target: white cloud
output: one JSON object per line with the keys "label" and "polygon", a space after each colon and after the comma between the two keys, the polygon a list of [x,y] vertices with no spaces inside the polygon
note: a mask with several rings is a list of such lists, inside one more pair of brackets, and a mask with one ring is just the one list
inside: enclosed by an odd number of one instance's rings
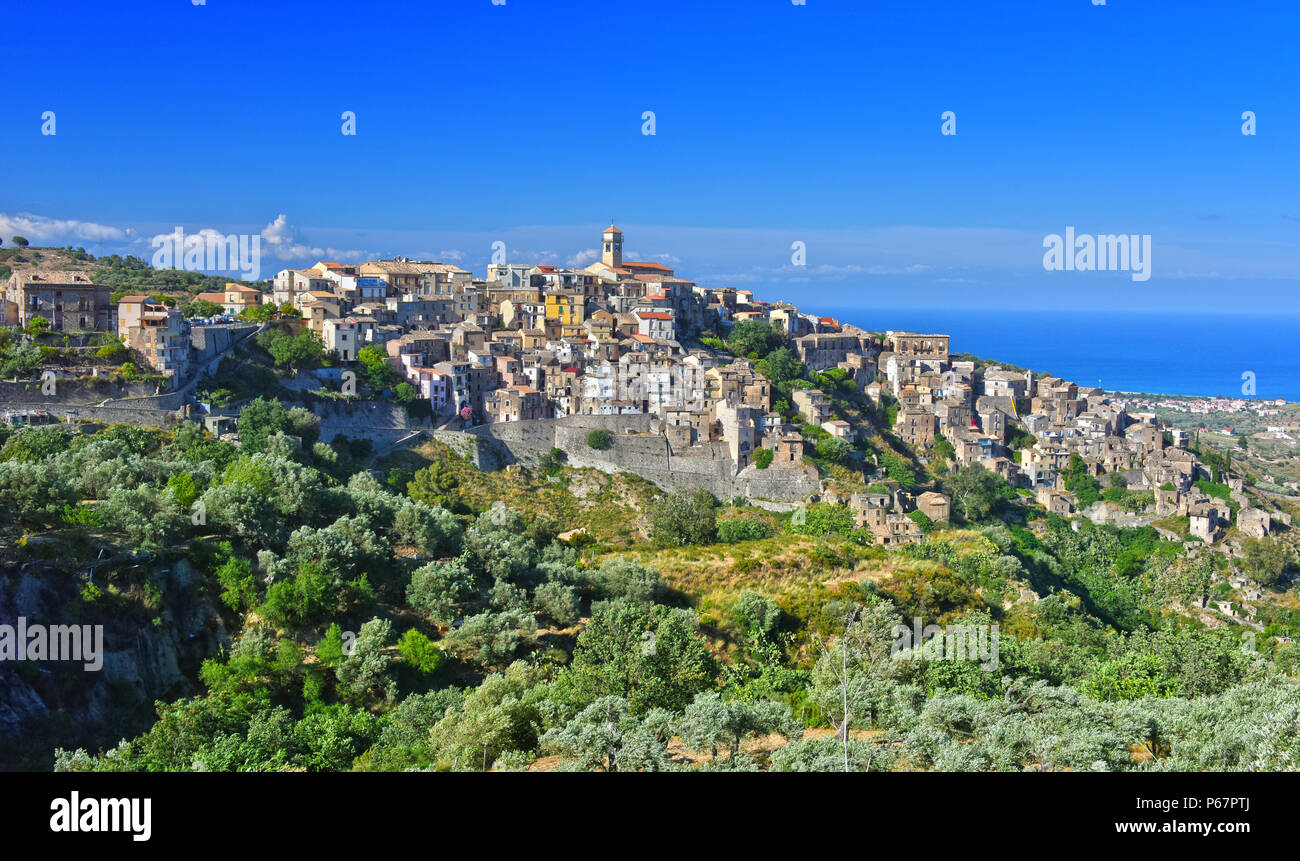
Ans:
{"label": "white cloud", "polygon": [[271,257],[286,261],[304,260],[308,258],[318,259],[371,259],[379,256],[374,253],[362,250],[314,246],[299,241],[296,237],[296,231],[289,223],[286,215],[282,213],[264,227],[260,234]]}
{"label": "white cloud", "polygon": [[[225,235],[215,229],[205,228],[195,232],[184,231],[183,236],[187,239],[192,236],[199,237],[206,246],[210,240],[214,242],[220,242],[224,240]],[[157,234],[148,240],[151,247],[157,247],[161,243],[167,243],[172,241],[175,233],[169,232],[167,233]]]}
{"label": "white cloud", "polygon": [[128,239],[133,231],[112,226],[70,219],[55,219],[28,213],[10,214],[0,213],[0,234],[7,238],[14,235],[20,235],[34,242],[55,244],[73,239],[97,242]]}
{"label": "white cloud", "polygon": [[592,247],[581,251],[569,258],[566,265],[572,267],[583,267],[601,258],[600,250]]}
{"label": "white cloud", "polygon": [[624,255],[629,261],[652,260],[657,260],[667,264],[677,264],[681,262],[680,258],[674,255],[667,253],[662,253],[646,255],[641,255],[640,253],[629,251]]}

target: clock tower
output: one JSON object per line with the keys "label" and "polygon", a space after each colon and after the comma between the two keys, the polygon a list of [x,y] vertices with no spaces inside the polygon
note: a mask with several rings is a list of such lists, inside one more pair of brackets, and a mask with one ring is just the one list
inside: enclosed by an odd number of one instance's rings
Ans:
{"label": "clock tower", "polygon": [[623,236],[622,231],[612,224],[603,232],[602,255],[602,262],[613,268],[622,268],[622,256]]}

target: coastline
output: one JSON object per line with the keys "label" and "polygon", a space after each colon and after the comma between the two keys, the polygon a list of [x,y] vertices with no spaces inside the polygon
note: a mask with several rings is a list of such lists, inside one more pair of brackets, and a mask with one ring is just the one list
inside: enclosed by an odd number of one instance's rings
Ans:
{"label": "coastline", "polygon": [[[1189,312],[1116,314],[1078,311],[828,307],[820,312],[871,331],[901,330],[949,334],[952,352],[971,354],[1130,396],[1196,399],[1207,398],[1300,402],[1300,351],[1292,346],[1300,342],[1300,316],[1250,313],[1220,314]],[[1247,379],[1254,381],[1254,393],[1245,392]]]}

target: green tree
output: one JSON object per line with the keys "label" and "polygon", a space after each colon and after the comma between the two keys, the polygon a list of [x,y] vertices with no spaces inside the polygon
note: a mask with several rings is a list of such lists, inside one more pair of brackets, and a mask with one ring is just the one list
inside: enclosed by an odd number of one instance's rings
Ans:
{"label": "green tree", "polygon": [[537,627],[535,618],[530,614],[517,611],[507,611],[498,613],[485,612],[465,619],[462,625],[449,633],[445,640],[447,647],[464,659],[485,667],[499,666],[513,658],[521,646],[531,646],[536,640]]}
{"label": "green tree", "polygon": [[146,484],[134,488],[124,487],[114,489],[97,508],[107,526],[123,534],[134,549],[157,552],[179,540],[189,523],[172,493],[159,490]]}
{"label": "green tree", "polygon": [[598,587],[601,595],[609,599],[624,599],[637,602],[652,602],[661,597],[666,589],[657,571],[620,556],[606,562],[596,571],[593,579]]}
{"label": "green tree", "polygon": [[978,521],[990,515],[1005,497],[1004,490],[1006,484],[998,475],[984,468],[981,464],[976,463],[954,469],[946,478],[944,484],[965,520],[972,522]]}
{"label": "green tree", "polygon": [[393,533],[401,541],[415,547],[428,556],[450,555],[460,548],[462,531],[459,523],[451,513],[442,508],[437,508],[413,499],[398,509],[393,521]]}
{"label": "green tree", "polygon": [[471,594],[473,587],[473,577],[460,561],[447,562],[431,562],[418,569],[413,573],[406,592],[407,602],[414,608],[425,614],[435,623],[448,624],[457,618],[457,605]]}
{"label": "green tree", "polygon": [[411,498],[434,507],[457,511],[463,507],[459,490],[459,481],[451,471],[437,463],[416,471],[406,487],[406,491]]}
{"label": "green tree", "polygon": [[439,761],[450,767],[490,767],[504,754],[536,750],[539,730],[553,709],[546,701],[548,692],[542,681],[542,670],[516,660],[502,673],[489,674],[478,687],[470,691],[460,702],[452,704],[427,735]]}
{"label": "green tree", "polygon": [[250,561],[230,553],[230,544],[226,543],[225,561],[216,568],[215,575],[222,588],[221,599],[233,611],[242,612],[255,604],[258,598],[257,582]]}
{"label": "green tree", "polygon": [[98,348],[95,354],[98,359],[109,364],[116,364],[124,361],[129,354],[128,350],[119,341],[111,341]]}
{"label": "green tree", "polygon": [[545,454],[539,458],[539,466],[543,473],[549,476],[554,476],[561,473],[567,460],[567,454],[561,448],[553,447]]}
{"label": "green tree", "polygon": [[760,359],[786,343],[785,335],[773,328],[767,320],[746,320],[735,323],[728,335],[727,348],[736,356],[748,356],[756,353]]}
{"label": "green tree", "polygon": [[763,365],[757,369],[775,383],[781,383],[801,378],[805,372],[805,367],[788,347],[783,346],[773,350],[765,357]]}
{"label": "green tree", "polygon": [[316,646],[315,653],[318,661],[327,668],[333,668],[341,664],[345,656],[345,649],[342,630],[338,623],[331,623],[327,629],[325,634]]}
{"label": "green tree", "polygon": [[259,397],[247,404],[241,411],[238,423],[238,429],[241,451],[251,453],[263,450],[269,437],[275,433],[284,432],[289,428],[288,412],[280,401]]}
{"label": "green tree", "polygon": [[200,494],[199,486],[191,472],[180,472],[171,476],[168,480],[167,485],[172,491],[176,498],[178,504],[184,509],[189,509],[197,500]]}
{"label": "green tree", "polygon": [[685,707],[696,694],[712,686],[717,670],[714,659],[698,632],[698,620],[690,610],[669,608],[662,605],[620,600],[600,604],[593,608],[592,618],[579,636],[565,682],[579,704],[590,704],[606,694],[626,698],[636,713],[644,714],[655,708],[677,711]]}
{"label": "green tree", "polygon": [[363,372],[367,382],[373,389],[384,389],[392,386],[401,378],[395,368],[389,363],[386,349],[380,345],[370,344],[358,351],[357,358],[363,368]]}
{"label": "green tree", "polygon": [[892,450],[887,450],[881,453],[880,458],[885,467],[888,477],[899,484],[903,489],[910,489],[916,485],[916,477],[911,465],[907,461]]}
{"label": "green tree", "polygon": [[755,637],[764,637],[772,634],[781,617],[781,610],[775,602],[751,590],[745,590],[737,599],[732,611],[738,625],[748,634]]}
{"label": "green tree", "polygon": [[847,534],[851,533],[856,525],[853,514],[846,505],[835,503],[817,503],[796,511],[791,520],[790,530],[798,534],[812,535]]}
{"label": "green tree", "polygon": [[740,753],[741,745],[745,739],[777,733],[789,740],[802,737],[803,729],[791,714],[787,704],[767,700],[749,701],[726,701],[717,691],[699,693],[687,707],[677,723],[677,731],[688,748],[709,751],[713,759],[718,759],[719,750],[726,750],[729,759],[735,759]]}
{"label": "green tree", "polygon": [[828,436],[818,440],[816,447],[819,457],[831,463],[842,464],[848,461],[851,453],[851,447],[846,440]]}
{"label": "green tree", "polygon": [[391,660],[384,651],[391,641],[393,636],[391,624],[387,621],[375,618],[362,625],[355,642],[353,653],[342,662],[336,670],[339,694],[344,700],[358,705],[373,702],[392,702],[396,694],[396,683],[390,676],[389,668]]}
{"label": "green tree", "polygon": [[304,330],[296,335],[291,335],[281,331],[274,330],[267,333],[265,341],[259,335],[259,341],[271,356],[277,367],[288,368],[295,370],[319,367],[325,359],[324,346],[315,333],[309,330]]}
{"label": "green tree", "polygon": [[667,743],[671,733],[671,716],[663,710],[654,710],[641,719],[635,715],[626,699],[616,696],[604,696],[593,702],[564,724],[548,730],[541,740],[543,747],[558,754],[567,769],[610,772],[661,771],[668,769]]}
{"label": "green tree", "polygon": [[182,305],[182,309],[183,315],[187,318],[209,318],[219,316],[223,310],[221,305],[205,300],[196,299],[195,301]]}
{"label": "green tree", "polygon": [[828,718],[841,743],[841,765],[844,771],[854,770],[850,747],[850,729],[872,729],[884,712],[895,706],[895,690],[892,679],[899,663],[891,659],[895,628],[901,621],[885,601],[870,605],[842,608],[841,624],[836,631],[837,637],[829,644],[817,641],[822,653],[814,668],[810,698]]}
{"label": "green tree", "polygon": [[566,627],[575,623],[580,618],[580,603],[575,589],[571,586],[555,582],[547,582],[538,586],[534,595],[534,603],[538,611],[561,627]]}
{"label": "green tree", "polygon": [[716,535],[716,517],[717,503],[713,496],[705,490],[699,489],[693,491],[678,489],[658,499],[651,505],[649,513],[652,537],[657,541],[678,546],[713,543]]}
{"label": "green tree", "polygon": [[775,533],[770,523],[762,517],[747,516],[743,517],[725,517],[717,520],[717,540],[724,543],[736,543],[741,541],[760,540],[769,537]]}
{"label": "green tree", "polygon": [[317,623],[338,612],[342,591],[336,580],[323,565],[314,560],[301,565],[291,579],[277,582],[268,587],[260,613],[268,619],[286,627]]}
{"label": "green tree", "polygon": [[1245,572],[1264,586],[1272,587],[1277,585],[1281,580],[1287,564],[1287,555],[1283,543],[1271,538],[1255,538],[1247,537],[1241,541],[1242,559],[1242,567]]}
{"label": "green tree", "polygon": [[916,523],[923,533],[928,533],[934,528],[934,522],[926,513],[918,509],[908,513],[908,517]]}
{"label": "green tree", "polygon": [[1075,494],[1081,507],[1086,507],[1100,500],[1101,494],[1098,480],[1089,473],[1087,464],[1077,452],[1071,452],[1064,479],[1065,489]]}
{"label": "green tree", "polygon": [[441,665],[443,661],[443,655],[441,649],[425,635],[412,627],[406,631],[398,642],[398,649],[405,663],[420,673],[427,674],[435,672]]}

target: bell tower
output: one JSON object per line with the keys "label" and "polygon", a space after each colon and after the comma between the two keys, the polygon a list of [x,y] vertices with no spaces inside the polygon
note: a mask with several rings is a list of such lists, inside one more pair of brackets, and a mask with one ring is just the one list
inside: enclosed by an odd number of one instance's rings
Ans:
{"label": "bell tower", "polygon": [[622,231],[612,224],[603,232],[602,255],[602,261],[605,265],[615,268],[622,268],[622,256],[623,236]]}

